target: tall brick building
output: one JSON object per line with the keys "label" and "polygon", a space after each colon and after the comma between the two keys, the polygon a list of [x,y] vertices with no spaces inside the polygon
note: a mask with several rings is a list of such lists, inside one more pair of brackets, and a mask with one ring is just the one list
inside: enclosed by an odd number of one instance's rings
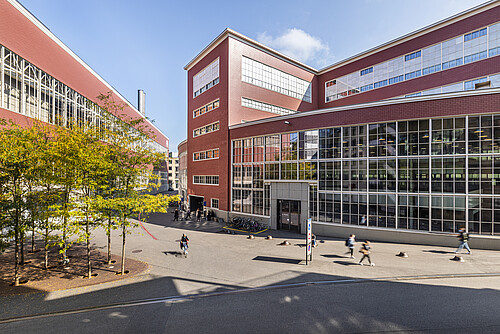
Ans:
{"label": "tall brick building", "polygon": [[224,31],[185,67],[188,74],[188,138],[184,146],[187,153],[187,200],[193,209],[203,206],[214,209],[218,215],[228,218],[237,215],[267,222],[272,228],[293,230],[303,233],[306,219],[311,217],[316,233],[327,235],[345,235],[352,233],[365,237],[426,243],[449,243],[449,233],[456,233],[461,226],[478,235],[476,243],[484,247],[499,247],[500,219],[500,1],[491,1],[320,70],[312,68],[229,29]]}

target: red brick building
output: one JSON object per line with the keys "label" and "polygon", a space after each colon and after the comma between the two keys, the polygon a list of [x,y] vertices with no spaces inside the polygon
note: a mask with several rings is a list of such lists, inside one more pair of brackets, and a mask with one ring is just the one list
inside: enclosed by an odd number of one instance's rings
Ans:
{"label": "red brick building", "polygon": [[320,70],[309,67],[229,29],[224,31],[185,67],[188,72],[188,98],[187,179],[186,199],[193,210],[204,205],[226,219],[236,215],[267,222],[272,228],[296,230],[303,233],[306,219],[311,217],[316,233],[328,235],[346,235],[351,233],[372,238],[435,243],[455,243],[447,234],[457,232],[462,226],[479,235],[477,243],[484,247],[497,247],[500,228],[500,154],[500,1],[491,1]]}
{"label": "red brick building", "polygon": [[[32,14],[15,0],[0,0],[0,84],[2,88],[0,95],[0,117],[14,120],[19,123],[29,125],[36,119],[52,124],[66,123],[78,119],[98,119],[101,109],[88,102],[100,103],[97,96],[111,92],[115,101],[124,105],[123,114],[132,118],[144,117],[144,110],[137,109],[72,51]],[[151,145],[161,152],[168,152],[168,138],[150,121],[144,118],[147,126],[154,135]]]}

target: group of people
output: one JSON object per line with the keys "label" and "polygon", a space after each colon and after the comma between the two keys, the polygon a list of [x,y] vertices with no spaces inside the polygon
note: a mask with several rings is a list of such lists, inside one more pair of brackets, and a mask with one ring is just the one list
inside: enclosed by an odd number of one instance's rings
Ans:
{"label": "group of people", "polygon": [[[362,256],[358,264],[360,265],[364,265],[363,261],[366,259],[371,267],[375,265],[371,260],[370,253],[371,255],[371,246],[370,241],[366,240],[361,246],[359,251],[362,255]],[[468,253],[466,254],[472,254],[471,250],[468,244],[469,236],[464,227],[459,229],[459,233],[458,237],[460,241],[460,243],[455,253],[459,253],[463,248],[467,249]],[[354,251],[356,242],[354,234],[351,234],[345,242],[345,246],[348,248],[348,252],[345,254],[350,254],[350,258],[355,259],[354,255]],[[313,242],[313,246],[316,247],[316,237],[314,236]]]}
{"label": "group of people", "polygon": [[[202,210],[198,209],[197,208],[195,215],[196,220],[199,222],[200,222],[203,214]],[[185,220],[190,219],[191,219],[191,212],[189,208],[188,208],[186,212],[185,211],[183,219]],[[179,211],[180,210],[176,209],[175,208],[173,221],[179,221],[179,215],[180,217]]]}

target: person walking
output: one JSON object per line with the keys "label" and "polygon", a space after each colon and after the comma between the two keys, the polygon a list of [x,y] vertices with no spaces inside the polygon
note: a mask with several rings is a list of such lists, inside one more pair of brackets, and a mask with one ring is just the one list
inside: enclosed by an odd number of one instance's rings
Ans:
{"label": "person walking", "polygon": [[185,214],[185,220],[190,219],[191,219],[191,213],[190,208],[187,208],[187,210]]}
{"label": "person walking", "polygon": [[200,209],[197,209],[196,214],[196,218],[199,223],[201,221],[201,217],[202,213]]}
{"label": "person walking", "polygon": [[179,213],[178,209],[175,209],[174,214],[174,219],[172,220],[177,221],[179,220]]}
{"label": "person walking", "polygon": [[371,248],[370,243],[369,241],[365,241],[362,245],[362,246],[359,252],[363,254],[363,256],[359,262],[359,265],[365,265],[362,263],[365,258],[367,258],[370,265],[370,266],[374,266],[375,264],[371,262],[370,254],[371,252]]}
{"label": "person walking", "polygon": [[354,259],[355,258],[353,254],[354,254],[355,243],[355,235],[353,234],[352,233],[346,241],[346,247],[348,248],[348,252],[345,254],[350,254],[350,258]]}
{"label": "person walking", "polygon": [[317,239],[315,234],[312,234],[312,247],[316,248],[317,246]]}
{"label": "person walking", "polygon": [[466,231],[464,227],[461,227],[459,230],[459,234],[457,237],[459,238],[461,243],[460,244],[455,252],[456,253],[460,252],[464,247],[468,250],[468,253],[466,254],[471,254],[471,250],[468,244],[469,235]]}
{"label": "person walking", "polygon": [[182,250],[185,257],[187,257],[188,253],[189,241],[189,239],[186,234],[183,234],[181,238],[180,243],[181,250]]}

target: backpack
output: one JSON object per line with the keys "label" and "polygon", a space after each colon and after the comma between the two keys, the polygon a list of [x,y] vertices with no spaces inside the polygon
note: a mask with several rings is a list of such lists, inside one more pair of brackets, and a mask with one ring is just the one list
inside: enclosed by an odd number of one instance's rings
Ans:
{"label": "backpack", "polygon": [[349,247],[350,243],[349,244],[349,239],[346,239],[345,244],[346,247]]}

